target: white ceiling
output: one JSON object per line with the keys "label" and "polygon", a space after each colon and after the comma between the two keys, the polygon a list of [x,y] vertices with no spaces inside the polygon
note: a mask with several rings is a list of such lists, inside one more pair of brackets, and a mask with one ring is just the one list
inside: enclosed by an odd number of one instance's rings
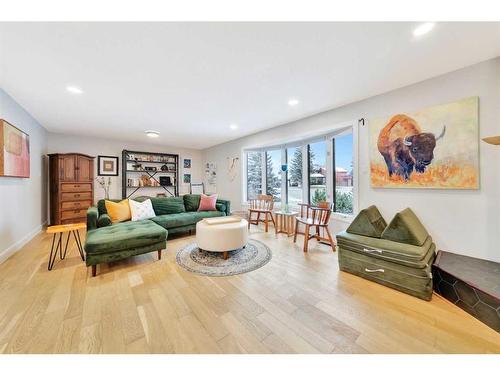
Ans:
{"label": "white ceiling", "polygon": [[[418,39],[413,38],[412,30],[419,24],[412,23],[0,23],[0,86],[31,113],[48,131],[79,135],[90,135],[127,141],[138,141],[202,149],[290,121],[407,85],[500,55],[500,23],[440,23],[428,34]],[[66,90],[67,85],[77,85],[85,91],[82,95],[71,95]],[[160,131],[159,139],[148,139],[143,132],[150,129]],[[289,107],[286,102],[292,97],[301,100],[297,106]],[[229,130],[231,123],[238,124],[239,130]]]}

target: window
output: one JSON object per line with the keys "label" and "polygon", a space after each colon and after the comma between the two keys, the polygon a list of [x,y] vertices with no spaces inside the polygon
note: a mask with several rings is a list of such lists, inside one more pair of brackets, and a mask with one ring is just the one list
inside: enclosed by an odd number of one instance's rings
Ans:
{"label": "window", "polygon": [[316,206],[319,202],[328,201],[327,186],[327,166],[326,162],[327,150],[327,145],[325,141],[319,142],[308,144],[308,161],[309,169],[308,173],[309,177],[309,203]]}
{"label": "window", "polygon": [[281,202],[281,151],[279,148],[278,150],[274,150],[265,152],[266,158],[266,195],[272,195],[275,202]]}
{"label": "window", "polygon": [[247,199],[256,199],[258,194],[262,194],[262,152],[248,152],[247,155]]}
{"label": "window", "polygon": [[298,204],[303,202],[315,205],[322,201],[332,202],[338,219],[345,215],[352,215],[356,207],[356,195],[355,184],[356,175],[353,170],[356,165],[355,154],[356,140],[356,127],[344,126],[328,135],[318,136],[289,144],[277,145],[265,149],[246,151],[246,159],[247,173],[246,177],[247,199],[256,198],[258,194],[265,194],[272,195],[277,206],[289,207],[295,212],[298,208]]}
{"label": "window", "polygon": [[334,137],[333,142],[334,168],[335,172],[334,185],[334,199],[335,203],[334,208],[335,212],[346,214],[353,214],[353,148],[353,140],[352,133],[347,134]]}
{"label": "window", "polygon": [[286,149],[288,171],[287,176],[287,203],[293,206],[298,204],[302,202],[303,180],[303,168],[302,147],[295,147]]}

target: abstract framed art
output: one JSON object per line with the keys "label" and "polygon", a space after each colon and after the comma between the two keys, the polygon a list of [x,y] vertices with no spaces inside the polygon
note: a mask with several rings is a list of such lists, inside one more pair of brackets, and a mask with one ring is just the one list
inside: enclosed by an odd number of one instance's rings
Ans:
{"label": "abstract framed art", "polygon": [[98,163],[98,176],[118,176],[119,166],[119,159],[118,157],[110,156],[103,156],[99,155],[97,163]]}
{"label": "abstract framed art", "polygon": [[479,97],[470,97],[454,102],[436,106],[409,113],[395,113],[386,117],[369,121],[370,135],[370,174],[371,186],[375,188],[420,188],[443,189],[479,189],[479,119],[478,115]]}
{"label": "abstract framed art", "polygon": [[30,176],[30,148],[29,135],[6,121],[0,118],[0,176],[10,177],[29,178]]}

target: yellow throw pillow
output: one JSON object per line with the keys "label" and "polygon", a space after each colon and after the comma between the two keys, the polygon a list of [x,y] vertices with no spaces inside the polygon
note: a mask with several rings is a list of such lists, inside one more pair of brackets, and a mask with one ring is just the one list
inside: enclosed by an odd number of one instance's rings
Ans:
{"label": "yellow throw pillow", "polygon": [[107,212],[111,219],[112,223],[116,223],[131,220],[131,213],[128,198],[118,203],[113,202],[105,199],[105,205]]}

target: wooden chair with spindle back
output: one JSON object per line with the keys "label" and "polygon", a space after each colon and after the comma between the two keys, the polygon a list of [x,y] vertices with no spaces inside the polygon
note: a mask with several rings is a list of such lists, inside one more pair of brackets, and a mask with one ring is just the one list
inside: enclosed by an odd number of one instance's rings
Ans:
{"label": "wooden chair with spindle back", "polygon": [[[328,227],[332,209],[331,203],[327,202],[320,202],[317,207],[309,206],[305,217],[297,217],[296,222],[296,226],[294,236],[294,243],[296,242],[298,233],[304,234],[304,242],[303,251],[308,252],[308,244],[310,239],[315,238],[319,241],[327,242],[332,248],[334,252],[336,249],[336,242],[333,238]],[[299,231],[299,223],[305,225],[304,233]],[[315,233],[311,235],[310,232],[311,227],[315,228]],[[327,235],[327,237],[321,236],[321,228]],[[302,208],[301,213],[302,215]]]}
{"label": "wooden chair with spindle back", "polygon": [[295,230],[294,232],[298,234],[305,234],[305,231],[301,231],[300,228],[299,224],[303,223],[298,219],[309,219],[312,215],[311,204],[301,203],[296,204],[300,207],[300,216],[296,216],[295,219]]}
{"label": "wooden chair with spindle back", "polygon": [[[262,195],[258,195],[256,199],[249,199],[250,206],[248,210],[248,228],[250,228],[250,224],[258,225],[260,221],[265,223],[265,232],[268,232],[269,217],[275,227],[274,218],[272,212],[274,204],[273,197],[270,195]],[[257,219],[252,219],[252,214],[257,213]],[[260,220],[261,213],[264,217],[264,220]]]}

